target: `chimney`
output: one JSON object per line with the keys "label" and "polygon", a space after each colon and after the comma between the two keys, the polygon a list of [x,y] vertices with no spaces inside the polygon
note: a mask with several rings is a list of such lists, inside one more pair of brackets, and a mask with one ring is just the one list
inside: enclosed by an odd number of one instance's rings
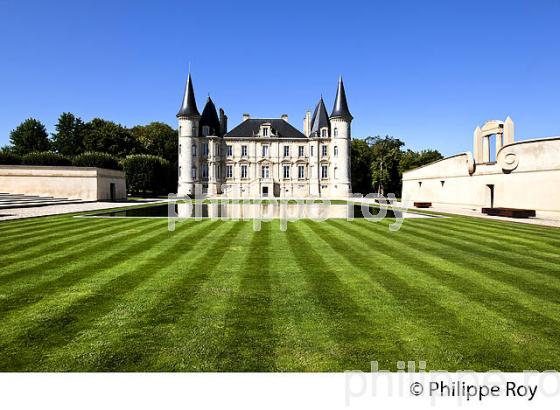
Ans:
{"label": "chimney", "polygon": [[219,113],[220,131],[221,135],[223,135],[227,133],[227,116],[222,108],[220,108]]}
{"label": "chimney", "polygon": [[311,125],[311,112],[308,110],[305,115],[304,120],[303,131],[306,136],[309,137],[310,133]]}
{"label": "chimney", "polygon": [[281,117],[281,119],[287,122],[288,122],[288,115],[286,114],[282,114]]}
{"label": "chimney", "polygon": [[248,113],[244,113],[242,119],[243,117],[243,121],[245,121],[249,119],[250,119],[250,115]]}

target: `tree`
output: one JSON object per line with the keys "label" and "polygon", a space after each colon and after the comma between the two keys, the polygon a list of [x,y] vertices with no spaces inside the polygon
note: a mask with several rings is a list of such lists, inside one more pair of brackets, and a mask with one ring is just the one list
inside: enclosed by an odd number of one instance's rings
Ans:
{"label": "tree", "polygon": [[153,122],[144,126],[136,126],[131,129],[131,133],[141,145],[145,153],[161,157],[166,159],[172,163],[177,162],[178,152],[178,140],[177,131],[168,125],[160,122]]}
{"label": "tree", "polygon": [[83,142],[85,127],[85,125],[82,120],[71,113],[62,113],[59,118],[57,123],[55,126],[57,132],[52,135],[52,148],[62,155],[71,156],[78,155],[84,151]]}
{"label": "tree", "polygon": [[10,133],[10,139],[14,154],[23,155],[32,152],[49,150],[50,144],[45,126],[39,121],[33,118],[29,118],[23,122]]}
{"label": "tree", "polygon": [[113,122],[104,120],[99,118],[96,118],[86,124],[84,132],[83,143],[85,151],[104,152],[121,158],[133,154],[141,152],[141,147],[138,141],[134,138],[129,130],[121,125]]}
{"label": "tree", "polygon": [[164,192],[168,188],[169,174],[171,170],[171,166],[169,162],[163,158],[151,155],[141,154],[139,155],[131,155],[126,157],[123,162],[123,166],[126,176],[127,184],[130,192],[141,192],[144,196],[150,190],[155,196],[160,192]]}
{"label": "tree", "polygon": [[402,154],[401,148],[404,144],[401,140],[388,136],[384,138],[377,137],[366,137],[366,141],[371,148],[371,158],[370,167],[372,184],[375,191],[385,195],[389,193],[393,193],[398,196],[401,190],[401,176],[399,168],[400,158]]}
{"label": "tree", "polygon": [[370,166],[372,160],[371,153],[371,148],[365,140],[361,139],[353,139],[351,143],[351,175],[353,192],[359,193],[366,195],[373,192],[371,171]]}
{"label": "tree", "polygon": [[401,176],[403,172],[423,166],[439,160],[443,158],[440,152],[436,150],[429,150],[413,151],[409,149],[402,154],[399,167]]}

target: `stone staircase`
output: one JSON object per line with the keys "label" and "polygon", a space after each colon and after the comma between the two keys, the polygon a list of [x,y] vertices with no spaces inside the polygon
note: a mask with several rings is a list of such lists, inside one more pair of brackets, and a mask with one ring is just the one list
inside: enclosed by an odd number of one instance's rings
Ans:
{"label": "stone staircase", "polygon": [[10,209],[23,208],[70,204],[75,204],[91,202],[78,199],[59,198],[47,196],[39,196],[18,194],[0,193],[0,209]]}

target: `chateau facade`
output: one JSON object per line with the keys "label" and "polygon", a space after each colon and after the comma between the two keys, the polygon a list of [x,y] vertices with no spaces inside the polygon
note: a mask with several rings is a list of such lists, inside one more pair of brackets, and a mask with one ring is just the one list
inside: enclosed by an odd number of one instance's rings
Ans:
{"label": "chateau facade", "polygon": [[[178,195],[192,195],[199,193],[232,197],[278,197],[297,198],[316,197],[343,198],[351,195],[350,162],[351,124],[353,118],[349,111],[342,79],[339,79],[336,97],[333,109],[329,117],[322,96],[318,103],[313,114],[309,111],[305,114],[302,132],[288,122],[288,116],[284,115],[279,118],[252,118],[245,113],[241,123],[228,132],[227,117],[223,109],[218,110],[209,96],[201,115],[198,111],[191,76],[189,72],[182,105],[177,115],[179,126],[179,174]],[[197,186],[203,192],[195,192]]]}

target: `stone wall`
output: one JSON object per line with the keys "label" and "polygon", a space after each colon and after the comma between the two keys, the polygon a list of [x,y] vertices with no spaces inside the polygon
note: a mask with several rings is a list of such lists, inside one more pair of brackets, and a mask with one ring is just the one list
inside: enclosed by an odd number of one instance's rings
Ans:
{"label": "stone wall", "polygon": [[111,199],[111,184],[114,184],[114,200],[126,200],[126,187],[124,171],[94,168],[51,166],[28,166],[20,165],[14,166],[6,165],[0,167],[0,192],[19,194],[43,196],[50,196],[60,198],[78,199],[94,201]]}

